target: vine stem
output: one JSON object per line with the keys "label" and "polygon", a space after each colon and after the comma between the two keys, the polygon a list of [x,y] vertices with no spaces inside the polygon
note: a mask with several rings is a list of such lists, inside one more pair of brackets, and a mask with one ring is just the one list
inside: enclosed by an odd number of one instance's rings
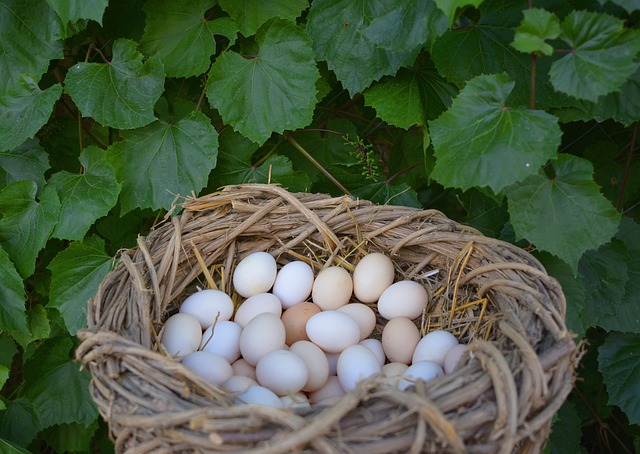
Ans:
{"label": "vine stem", "polygon": [[531,69],[530,92],[529,109],[534,111],[535,105],[536,81],[537,53],[531,53]]}
{"label": "vine stem", "polygon": [[205,74],[203,78],[203,88],[194,110],[194,112],[198,112],[201,106],[203,100],[206,93],[207,78],[207,74]]}
{"label": "vine stem", "polygon": [[637,133],[640,123],[636,123],[633,130],[626,163],[622,182],[619,189],[618,194],[616,205],[616,210],[621,211],[622,207],[622,203],[624,191],[627,184],[628,179],[633,158],[633,154],[635,150],[637,141]]}
{"label": "vine stem", "polygon": [[349,191],[329,172],[317,161],[312,157],[310,153],[295,140],[291,135],[287,134],[286,136],[286,140],[313,164],[319,170],[335,185],[342,191],[347,195],[351,195],[350,191]]}

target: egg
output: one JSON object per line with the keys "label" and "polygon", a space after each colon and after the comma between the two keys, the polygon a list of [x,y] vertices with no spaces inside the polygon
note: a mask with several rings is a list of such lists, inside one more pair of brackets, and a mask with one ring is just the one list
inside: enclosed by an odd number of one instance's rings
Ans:
{"label": "egg", "polygon": [[258,386],[252,386],[239,393],[236,397],[235,403],[239,405],[246,404],[250,404],[268,406],[281,408],[283,405],[279,397],[272,391],[262,386],[256,385]]}
{"label": "egg", "polygon": [[248,298],[256,294],[268,292],[272,287],[275,281],[277,272],[277,264],[273,256],[265,252],[254,252],[242,259],[237,265],[234,271],[232,279],[233,285],[236,292],[243,297]]}
{"label": "egg", "polygon": [[368,338],[363,340],[359,342],[359,345],[363,345],[373,352],[378,360],[380,367],[386,362],[386,358],[381,341],[377,339],[372,338]]}
{"label": "egg", "polygon": [[411,319],[415,319],[421,315],[428,301],[428,294],[424,286],[414,281],[408,280],[403,280],[395,283],[388,287],[380,296],[378,303],[378,313],[383,317],[388,320],[398,317],[405,317]]}
{"label": "egg", "polygon": [[230,320],[233,313],[234,307],[232,300],[227,294],[221,291],[212,289],[205,289],[197,292],[186,298],[180,306],[179,313],[186,313],[192,315],[198,319],[203,330],[212,325],[216,320]]}
{"label": "egg", "polygon": [[360,338],[360,329],[356,321],[346,314],[337,311],[328,310],[316,314],[310,317],[306,325],[306,331],[309,339],[326,352],[331,353],[337,353],[342,352],[347,347],[358,343]]}
{"label": "egg", "polygon": [[339,356],[337,366],[337,375],[340,383],[343,389],[348,392],[355,388],[358,383],[367,378],[380,373],[381,367],[378,359],[374,353],[368,348],[362,345],[351,345],[344,350]]}
{"label": "egg", "polygon": [[306,366],[308,371],[308,378],[302,390],[308,392],[315,391],[323,386],[326,382],[329,376],[329,362],[325,353],[316,345],[309,341],[301,340],[291,344],[289,351],[297,355],[302,359]]}
{"label": "egg", "polygon": [[167,319],[164,325],[161,343],[169,356],[176,357],[182,357],[197,350],[200,345],[202,337],[202,330],[201,325],[197,318],[192,315],[184,313],[176,313]]}
{"label": "egg", "polygon": [[421,338],[420,331],[410,318],[398,317],[388,321],[383,329],[382,336],[382,346],[386,356],[392,362],[398,362],[406,364],[410,364],[412,360],[414,350]]}
{"label": "egg", "polygon": [[406,369],[402,377],[398,382],[398,388],[401,390],[405,390],[414,385],[417,380],[421,380],[427,382],[432,380],[440,376],[444,375],[444,372],[439,364],[431,361],[420,361],[413,364]]}
{"label": "egg", "polygon": [[337,363],[340,353],[331,353],[325,352],[329,365],[329,376],[331,376],[336,375]]}
{"label": "egg", "polygon": [[353,293],[358,300],[364,303],[373,303],[377,301],[385,290],[393,283],[394,275],[393,263],[390,258],[385,255],[378,252],[374,252],[361,258],[353,272]]}
{"label": "egg", "polygon": [[314,279],[314,274],[312,268],[306,263],[302,261],[292,261],[283,266],[277,274],[272,293],[277,296],[280,300],[284,309],[288,308],[298,303],[305,301],[310,295],[312,290]]}
{"label": "egg", "polygon": [[380,381],[385,385],[393,387],[397,387],[398,382],[402,377],[402,376],[409,366],[407,364],[396,362],[391,362],[386,364],[381,367],[381,374]]}
{"label": "egg", "polygon": [[343,312],[350,316],[358,323],[360,330],[360,340],[365,339],[371,335],[375,328],[376,322],[376,313],[368,306],[361,303],[349,303],[337,309],[339,312]]}
{"label": "egg", "polygon": [[288,394],[280,397],[280,399],[284,407],[291,408],[306,408],[310,407],[310,403],[305,393],[301,392],[292,394]]}
{"label": "egg", "polygon": [[353,282],[350,273],[342,267],[336,266],[331,266],[321,271],[317,276],[313,284],[312,293],[312,301],[324,311],[331,310],[335,310],[349,302],[353,292]]}
{"label": "egg", "polygon": [[256,380],[255,366],[250,364],[243,358],[240,358],[231,364],[235,375],[245,376],[254,380]]}
{"label": "egg", "polygon": [[308,336],[306,330],[306,324],[310,317],[322,311],[320,309],[317,305],[310,302],[301,302],[290,307],[283,312],[281,318],[285,328],[286,336],[286,344],[290,345],[300,340],[307,340]]}
{"label": "egg", "polygon": [[233,375],[224,382],[222,383],[222,387],[231,392],[238,393],[243,391],[252,386],[258,385],[258,383],[253,379],[249,377],[240,375]]}
{"label": "egg", "polygon": [[345,392],[337,376],[333,375],[329,376],[325,384],[319,389],[315,391],[308,393],[309,401],[314,404],[320,404],[328,399],[339,398],[343,396]]}
{"label": "egg", "polygon": [[448,350],[459,344],[457,338],[450,332],[442,330],[435,330],[426,334],[417,344],[412,357],[412,363],[427,360],[437,363],[440,367],[444,367],[444,360]]}
{"label": "egg", "polygon": [[262,313],[251,319],[242,331],[239,344],[242,357],[250,364],[255,366],[260,358],[270,351],[281,349],[285,346],[285,329],[283,324],[279,317],[271,313]]}
{"label": "egg", "polygon": [[205,351],[195,351],[182,358],[182,364],[195,372],[207,380],[217,385],[221,385],[233,375],[233,369],[227,360],[220,355]]}
{"label": "egg", "polygon": [[449,374],[453,372],[458,368],[460,360],[463,354],[469,347],[465,344],[459,344],[450,348],[445,355],[444,360],[444,370],[445,374]]}
{"label": "egg", "polygon": [[240,357],[240,349],[239,345],[242,328],[235,322],[228,320],[223,320],[207,328],[203,334],[200,346],[200,350],[212,352],[222,356],[231,364]]}
{"label": "egg", "polygon": [[308,370],[304,361],[296,354],[284,349],[278,349],[270,352],[261,357],[256,366],[256,376],[259,384],[271,390],[279,396],[287,394],[299,392],[306,385],[308,378]]}
{"label": "egg", "polygon": [[280,317],[282,313],[282,306],[281,302],[277,296],[271,293],[259,293],[248,298],[240,304],[233,318],[233,321],[243,328],[244,328],[249,321],[257,315],[264,312],[270,312]]}

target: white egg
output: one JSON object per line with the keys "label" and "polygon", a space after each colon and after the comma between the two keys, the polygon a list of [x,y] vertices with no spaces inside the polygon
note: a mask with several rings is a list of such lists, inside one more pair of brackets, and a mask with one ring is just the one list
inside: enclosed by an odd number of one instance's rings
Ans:
{"label": "white egg", "polygon": [[434,362],[430,361],[420,361],[413,364],[406,369],[402,377],[398,382],[398,388],[401,390],[405,390],[414,385],[417,380],[421,380],[427,382],[432,380],[440,376],[444,375],[444,371],[442,370],[441,366]]}
{"label": "white egg", "polygon": [[254,252],[247,256],[238,263],[234,271],[232,280],[235,291],[243,297],[248,298],[256,294],[268,292],[275,282],[277,271],[277,264],[273,256],[265,252]]}
{"label": "white egg", "polygon": [[453,372],[457,369],[461,358],[463,354],[469,347],[465,344],[458,344],[449,349],[445,356],[444,361],[444,371],[447,375]]}
{"label": "white egg", "polygon": [[249,321],[243,330],[240,336],[240,351],[243,358],[250,364],[255,366],[260,358],[271,351],[284,348],[286,337],[285,328],[279,317],[271,313],[261,313]]}
{"label": "white egg", "polygon": [[312,268],[306,263],[302,261],[292,261],[283,266],[278,273],[273,288],[272,293],[278,297],[281,302],[284,310],[296,304],[307,300],[311,293],[314,280],[314,274]]}
{"label": "white egg", "polygon": [[384,365],[386,361],[386,357],[383,348],[382,342],[378,339],[368,338],[370,339],[365,339],[359,342],[359,345],[363,345],[373,352],[378,360],[380,366]]}
{"label": "white egg", "polygon": [[329,310],[315,314],[307,321],[306,330],[308,336],[310,340],[326,352],[331,353],[339,353],[349,346],[359,343],[360,337],[360,329],[356,321],[345,313]]}
{"label": "white egg", "polygon": [[224,382],[222,383],[222,387],[226,389],[231,392],[238,393],[243,391],[252,386],[258,385],[258,383],[253,379],[249,377],[240,375],[233,375]]}
{"label": "white egg", "polygon": [[302,389],[307,392],[312,392],[322,387],[327,381],[329,374],[329,362],[325,353],[316,345],[309,341],[301,340],[294,343],[290,346],[289,351],[297,355],[302,359],[306,366],[308,371],[308,377],[307,381]]}
{"label": "white egg", "polygon": [[436,330],[428,333],[420,340],[415,348],[412,359],[412,363],[416,363],[420,361],[428,360],[437,363],[440,367],[444,367],[444,360],[448,350],[459,344],[457,338],[450,332],[442,330]]}
{"label": "white egg", "polygon": [[372,303],[378,300],[383,291],[393,283],[394,277],[394,268],[393,263],[390,258],[381,253],[370,253],[361,259],[355,267],[353,275],[354,294],[357,299],[364,303]]}
{"label": "white egg", "polygon": [[361,303],[349,303],[337,309],[339,312],[343,312],[352,317],[358,324],[360,328],[360,340],[366,339],[371,335],[375,328],[376,322],[376,313],[368,306]]}
{"label": "white egg", "polygon": [[323,270],[317,275],[313,284],[312,295],[312,301],[324,311],[331,310],[335,310],[349,302],[353,292],[353,282],[350,273],[342,267],[336,266],[332,266]]}
{"label": "white egg", "polygon": [[164,325],[161,343],[164,347],[168,355],[175,357],[182,357],[197,350],[200,344],[202,336],[202,329],[200,323],[196,317],[185,313],[176,313],[167,319]]}
{"label": "white egg", "polygon": [[207,380],[217,385],[221,385],[233,375],[233,369],[227,360],[223,357],[214,353],[203,351],[195,351],[183,357],[181,361],[183,365],[189,368]]}
{"label": "white egg", "polygon": [[381,367],[378,359],[374,353],[368,348],[362,345],[351,345],[344,350],[340,355],[337,365],[337,374],[340,384],[346,392],[351,391],[360,381],[372,376],[380,373]]}
{"label": "white egg", "polygon": [[235,401],[237,405],[248,404],[261,405],[275,407],[284,407],[279,397],[269,389],[261,386],[251,386],[238,394]]}
{"label": "white egg", "polygon": [[200,350],[207,351],[221,355],[231,364],[240,357],[240,349],[239,344],[242,328],[235,322],[227,320],[219,321],[206,329],[202,336]]}
{"label": "white egg", "polygon": [[187,297],[181,305],[179,311],[181,313],[186,313],[192,315],[199,320],[202,331],[212,325],[217,320],[230,320],[233,313],[234,307],[232,300],[227,294],[221,291],[212,289],[205,289],[197,292]]}
{"label": "white egg", "polygon": [[256,376],[259,384],[271,390],[279,396],[299,392],[305,385],[308,379],[308,371],[305,362],[296,354],[284,349],[269,352],[260,358],[256,366]]}
{"label": "white egg", "polygon": [[398,362],[391,362],[386,364],[381,367],[381,374],[380,381],[385,385],[393,387],[397,387],[398,382],[402,377],[402,376],[409,366],[406,364]]}
{"label": "white egg", "polygon": [[414,281],[408,280],[404,280],[395,283],[388,287],[381,295],[378,301],[378,313],[383,317],[388,320],[399,317],[405,317],[411,319],[415,319],[421,315],[428,301],[428,294],[424,286]]}
{"label": "white egg", "polygon": [[249,321],[257,315],[261,313],[268,312],[272,313],[280,317],[282,313],[282,304],[279,298],[275,295],[271,293],[259,293],[248,298],[240,304],[233,319],[238,325],[244,328]]}
{"label": "white egg", "polygon": [[235,375],[245,376],[254,380],[256,380],[255,366],[248,363],[245,359],[241,357],[239,359],[232,363],[232,367]]}

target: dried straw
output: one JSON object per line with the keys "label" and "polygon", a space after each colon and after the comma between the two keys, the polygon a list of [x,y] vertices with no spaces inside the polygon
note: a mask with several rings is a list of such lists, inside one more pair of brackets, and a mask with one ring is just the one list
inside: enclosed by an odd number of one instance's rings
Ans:
{"label": "dried straw", "polygon": [[[76,356],[92,375],[91,393],[103,418],[108,422],[118,452],[365,453],[482,453],[541,452],[549,433],[551,420],[572,388],[579,351],[565,325],[565,300],[559,285],[530,254],[512,245],[486,237],[445,217],[439,211],[377,205],[347,197],[332,198],[315,194],[293,194],[275,185],[238,185],[201,198],[187,200],[180,215],[157,226],[146,238],[139,238],[137,249],[121,252],[115,270],[108,275],[88,307],[88,328],[79,334],[82,341]],[[350,270],[365,253],[384,252],[394,260],[398,279],[409,278],[423,283],[433,297],[418,325],[425,331],[438,328],[448,329],[470,345],[464,366],[452,374],[403,392],[380,385],[374,380],[365,381],[333,405],[294,410],[233,404],[233,395],[203,379],[162,353],[158,341],[163,322],[196,287],[217,287],[227,290],[235,264],[253,251],[269,251],[281,265],[293,259],[304,259],[317,270],[336,263]],[[380,318],[376,332],[379,336],[385,321]]]}

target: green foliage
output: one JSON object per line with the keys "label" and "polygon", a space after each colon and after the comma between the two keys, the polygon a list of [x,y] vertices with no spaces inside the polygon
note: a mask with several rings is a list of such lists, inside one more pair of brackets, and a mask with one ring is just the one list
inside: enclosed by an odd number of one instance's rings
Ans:
{"label": "green foliage", "polygon": [[133,247],[182,197],[212,192],[223,185],[249,182],[276,183],[294,191],[348,194],[377,202],[436,209],[489,235],[530,249],[561,284],[567,300],[566,324],[587,346],[573,394],[557,414],[546,452],[633,452],[640,443],[638,339],[640,332],[640,165],[638,158],[640,107],[640,29],[638,1],[534,2],[531,7],[519,0],[275,0],[267,3],[255,0],[124,1],[0,0],[0,320],[0,451],[5,452],[105,452],[113,448],[89,394],[89,374],[72,359],[77,333],[86,326],[86,308],[120,249]]}

